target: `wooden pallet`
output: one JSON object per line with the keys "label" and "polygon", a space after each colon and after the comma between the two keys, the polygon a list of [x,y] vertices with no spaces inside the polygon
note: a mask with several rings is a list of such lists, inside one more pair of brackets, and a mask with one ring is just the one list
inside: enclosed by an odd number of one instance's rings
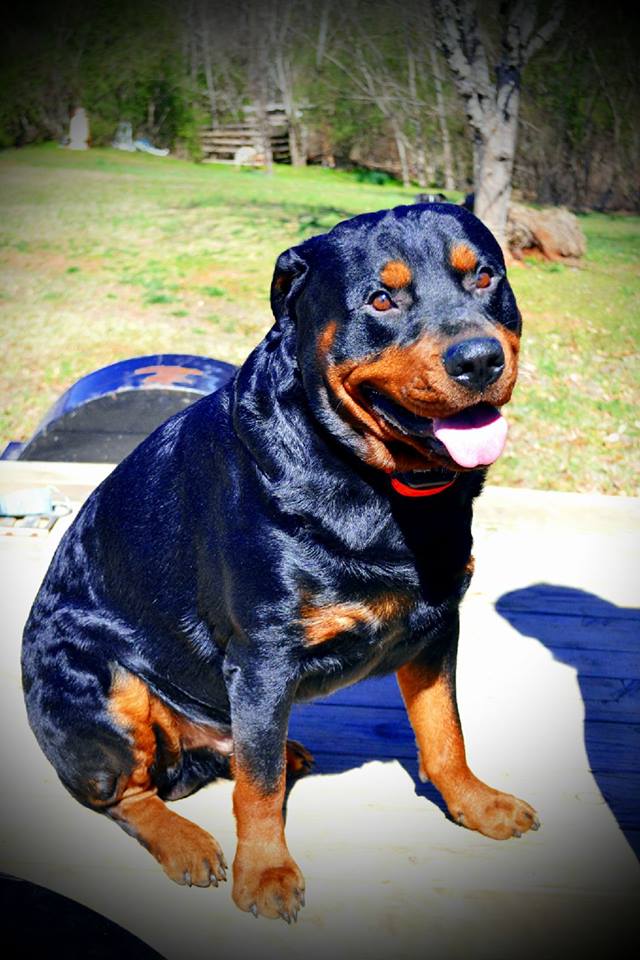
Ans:
{"label": "wooden pallet", "polygon": [[[199,134],[203,155],[204,162],[233,162],[236,151],[244,147],[254,148],[260,156],[264,154],[262,135],[259,129],[252,123],[239,123],[213,129],[202,129]],[[288,133],[286,129],[271,124],[270,142],[273,159],[277,162],[290,162]]]}

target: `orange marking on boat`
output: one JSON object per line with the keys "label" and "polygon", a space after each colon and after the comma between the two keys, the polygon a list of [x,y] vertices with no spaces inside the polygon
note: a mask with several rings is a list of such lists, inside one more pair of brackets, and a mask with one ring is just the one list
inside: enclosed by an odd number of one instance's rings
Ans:
{"label": "orange marking on boat", "polygon": [[153,365],[143,368],[139,368],[134,371],[134,375],[143,375],[143,381],[145,385],[154,384],[165,386],[179,385],[185,383],[190,384],[193,382],[188,378],[195,377],[202,377],[204,374],[202,370],[176,365]]}

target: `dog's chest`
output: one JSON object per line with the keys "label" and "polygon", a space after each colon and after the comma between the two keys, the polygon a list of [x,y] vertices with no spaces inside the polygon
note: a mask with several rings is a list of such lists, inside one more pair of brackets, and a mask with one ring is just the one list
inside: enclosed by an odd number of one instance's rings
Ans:
{"label": "dog's chest", "polygon": [[417,655],[420,650],[437,640],[447,623],[448,603],[435,607],[423,599],[416,590],[385,591],[370,599],[303,607],[300,623],[303,645],[304,675],[298,689],[298,699],[311,699],[356,682],[370,675],[390,673]]}

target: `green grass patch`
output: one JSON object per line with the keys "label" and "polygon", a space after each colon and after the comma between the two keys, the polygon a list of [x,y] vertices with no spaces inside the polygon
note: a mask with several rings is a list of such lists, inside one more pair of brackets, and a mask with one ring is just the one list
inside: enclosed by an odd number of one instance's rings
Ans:
{"label": "green grass patch", "polygon": [[[46,145],[0,154],[0,317],[3,354],[0,442],[28,438],[57,396],[84,373],[126,357],[161,352],[198,353],[239,364],[271,325],[268,294],[275,258],[283,250],[353,214],[412,202],[419,189],[405,190],[396,182],[320,168],[295,169],[278,165],[272,174],[101,149],[77,153]],[[580,217],[589,248],[581,268],[535,262],[509,271],[525,321],[520,379],[510,407],[511,438],[505,454],[489,473],[491,482],[514,486],[635,494],[639,493],[637,450],[640,428],[638,400],[640,217],[591,214]]]}

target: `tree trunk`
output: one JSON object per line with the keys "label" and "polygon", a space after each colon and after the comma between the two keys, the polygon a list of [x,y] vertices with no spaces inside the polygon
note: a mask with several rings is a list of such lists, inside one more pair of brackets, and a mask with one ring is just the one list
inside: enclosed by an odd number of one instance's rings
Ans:
{"label": "tree trunk", "polygon": [[494,67],[495,85],[492,79],[480,24],[476,0],[434,0],[439,41],[443,54],[451,69],[456,86],[465,103],[466,115],[474,137],[474,172],[475,212],[494,233],[499,243],[506,249],[506,219],[509,202],[518,124],[520,78],[524,66],[555,32],[564,13],[564,3],[560,0],[551,7],[547,20],[538,25],[538,3],[534,0],[505,0],[499,6],[498,16],[501,29],[501,53]]}
{"label": "tree trunk", "polygon": [[217,127],[217,99],[213,73],[213,68],[210,44],[210,33],[205,8],[201,7],[200,11],[201,17],[201,45],[202,55],[209,106],[212,128]]}
{"label": "tree trunk", "polygon": [[478,167],[474,184],[475,194],[474,212],[491,230],[502,247],[505,248],[507,215],[511,193],[511,185],[518,125],[519,92],[515,83],[506,82],[498,91],[497,102],[495,111],[491,111],[478,158]]}
{"label": "tree trunk", "polygon": [[430,178],[428,170],[426,149],[424,143],[424,138],[421,134],[416,149],[416,177],[418,186],[425,189],[429,187],[430,183]]}
{"label": "tree trunk", "polygon": [[284,48],[285,41],[284,37],[279,37],[273,45],[278,47],[274,60],[274,68],[287,120],[289,149],[291,164],[297,167],[306,165],[306,153],[303,149],[299,111],[296,104],[293,66]]}
{"label": "tree trunk", "polygon": [[254,53],[250,63],[250,87],[259,146],[263,153],[263,164],[267,174],[273,174],[273,158],[271,144],[271,130],[268,117],[268,105],[269,95],[268,72],[269,65],[267,45],[268,33],[262,10],[258,6],[249,8],[249,40]]}
{"label": "tree trunk", "polygon": [[430,43],[429,47],[430,57],[436,97],[436,108],[442,143],[442,154],[444,178],[444,189],[455,190],[455,179],[453,173],[451,142],[446,116],[446,110],[443,93],[442,75],[438,58],[434,45]]}
{"label": "tree trunk", "polygon": [[411,183],[406,141],[403,133],[397,124],[392,122],[393,132],[399,159],[403,184],[404,187],[410,187]]}

